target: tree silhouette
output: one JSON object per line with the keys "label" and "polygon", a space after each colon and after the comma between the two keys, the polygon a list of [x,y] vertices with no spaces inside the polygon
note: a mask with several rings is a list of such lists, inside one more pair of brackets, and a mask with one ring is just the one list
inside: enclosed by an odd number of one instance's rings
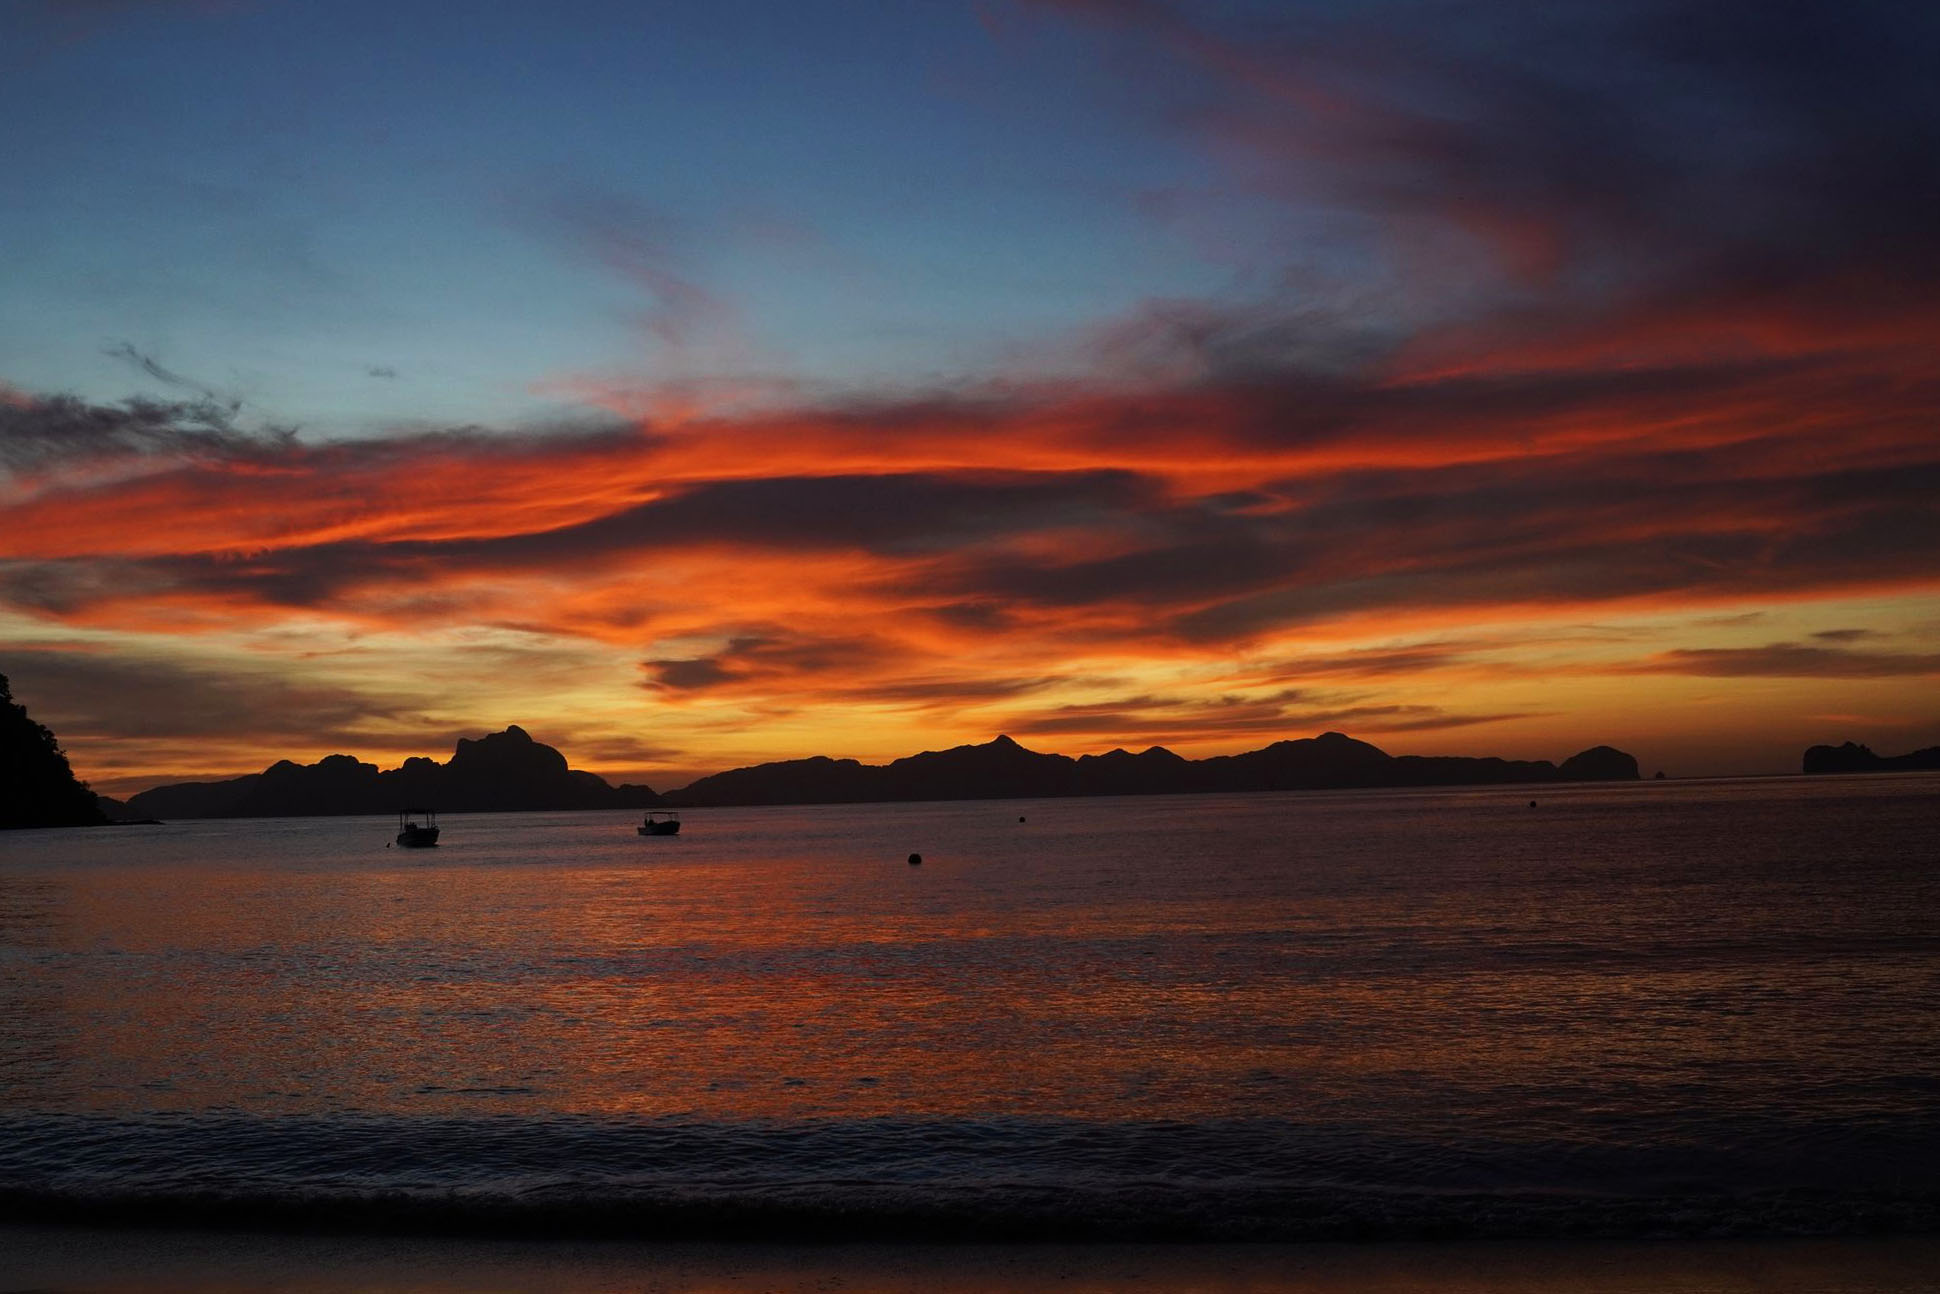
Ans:
{"label": "tree silhouette", "polygon": [[13,700],[7,678],[0,674],[0,828],[94,825],[107,821],[87,786],[74,777],[67,759],[50,729],[36,722]]}

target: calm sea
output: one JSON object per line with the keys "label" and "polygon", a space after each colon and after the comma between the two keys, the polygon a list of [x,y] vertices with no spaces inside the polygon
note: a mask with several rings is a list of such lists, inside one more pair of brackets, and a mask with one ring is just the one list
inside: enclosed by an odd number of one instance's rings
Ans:
{"label": "calm sea", "polygon": [[1940,775],[1624,785],[691,811],[679,838],[639,838],[631,814],[448,815],[437,850],[387,849],[395,823],[370,818],[216,821],[0,836],[0,1201],[12,1216],[284,1222],[686,1236],[1228,1239],[1846,1233],[1940,1225]]}

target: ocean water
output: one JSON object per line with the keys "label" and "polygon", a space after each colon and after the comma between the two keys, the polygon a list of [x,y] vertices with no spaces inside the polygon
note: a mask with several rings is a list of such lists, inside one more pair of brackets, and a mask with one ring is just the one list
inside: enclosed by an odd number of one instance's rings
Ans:
{"label": "ocean water", "polygon": [[1842,1235],[1940,1229],[1940,775],[692,811],[679,838],[639,838],[626,814],[447,815],[437,850],[387,848],[395,823],[371,818],[216,821],[0,836],[0,1216],[59,1220],[224,1222],[630,1237],[1308,1240],[1465,1237]]}

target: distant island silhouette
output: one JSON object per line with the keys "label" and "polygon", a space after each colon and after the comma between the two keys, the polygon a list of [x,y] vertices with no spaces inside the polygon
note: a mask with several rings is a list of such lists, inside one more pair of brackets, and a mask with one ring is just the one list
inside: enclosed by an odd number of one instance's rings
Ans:
{"label": "distant island silhouette", "polygon": [[[73,776],[52,735],[13,703],[0,675],[9,791],[2,826],[89,825],[110,820],[376,814],[426,807],[440,812],[676,808],[1257,791],[1428,787],[1640,780],[1635,757],[1603,744],[1557,763],[1492,757],[1394,755],[1339,732],[1277,742],[1256,751],[1192,760],[1161,747],[1076,757],[1031,751],[1009,738],[916,754],[880,766],[819,755],[730,769],[660,795],[644,784],[611,785],[598,775],[569,767],[565,756],[516,725],[474,740],[460,739],[447,763],[417,756],[389,771],[340,753],[305,766],[284,759],[259,773],[219,781],[167,784],[133,795],[125,804],[92,794]],[[1889,757],[1848,742],[1810,747],[1803,756],[1804,773],[1940,770],[1940,746]]]}
{"label": "distant island silhouette", "polygon": [[660,796],[644,785],[611,786],[593,773],[569,769],[564,755],[514,726],[474,741],[461,739],[449,763],[416,757],[388,772],[345,755],[333,755],[308,766],[282,761],[259,773],[222,781],[167,784],[130,797],[126,813],[159,818],[376,814],[423,806],[443,812],[561,809],[694,807],[976,799],[1629,780],[1640,778],[1635,758],[1607,746],[1593,747],[1562,762],[1438,756],[1396,756],[1339,733],[1282,742],[1241,754],[1192,761],[1161,747],[1078,757],[1029,751],[1008,737],[910,756],[882,766],[820,756],[732,769]]}
{"label": "distant island silhouette", "polygon": [[76,778],[52,731],[31,719],[24,707],[14,702],[6,675],[0,675],[0,828],[24,828],[105,824],[108,820],[87,785]]}
{"label": "distant island silhouette", "polygon": [[1246,753],[1192,761],[1162,747],[1077,757],[1034,752],[1003,735],[990,742],[919,754],[881,765],[819,757],[762,764],[707,776],[664,797],[674,807],[1153,794],[1624,780],[1640,778],[1635,758],[1605,745],[1583,751],[1561,764],[1484,757],[1392,756],[1370,744],[1334,731],[1316,737],[1283,741]]}
{"label": "distant island silhouette", "polygon": [[476,740],[460,739],[449,762],[416,757],[387,772],[345,754],[333,754],[310,766],[282,760],[259,773],[221,781],[169,784],[130,796],[125,811],[137,817],[196,818],[386,814],[408,809],[433,809],[441,812],[593,809],[658,807],[661,799],[648,787],[628,784],[615,787],[593,773],[571,769],[559,750],[534,740],[524,729],[514,725]]}
{"label": "distant island silhouette", "polygon": [[1880,756],[1864,745],[1848,741],[1839,746],[1817,745],[1807,748],[1802,761],[1802,771],[1807,774],[1895,771],[1940,770],[1940,746],[1929,747],[1898,756]]}

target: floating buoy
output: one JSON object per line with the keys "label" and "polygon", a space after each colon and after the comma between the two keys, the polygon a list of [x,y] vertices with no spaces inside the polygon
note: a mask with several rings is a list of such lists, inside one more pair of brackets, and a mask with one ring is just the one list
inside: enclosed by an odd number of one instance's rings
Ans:
{"label": "floating buoy", "polygon": [[921,865],[923,856],[919,853],[912,852],[907,859],[909,865],[914,866]]}

